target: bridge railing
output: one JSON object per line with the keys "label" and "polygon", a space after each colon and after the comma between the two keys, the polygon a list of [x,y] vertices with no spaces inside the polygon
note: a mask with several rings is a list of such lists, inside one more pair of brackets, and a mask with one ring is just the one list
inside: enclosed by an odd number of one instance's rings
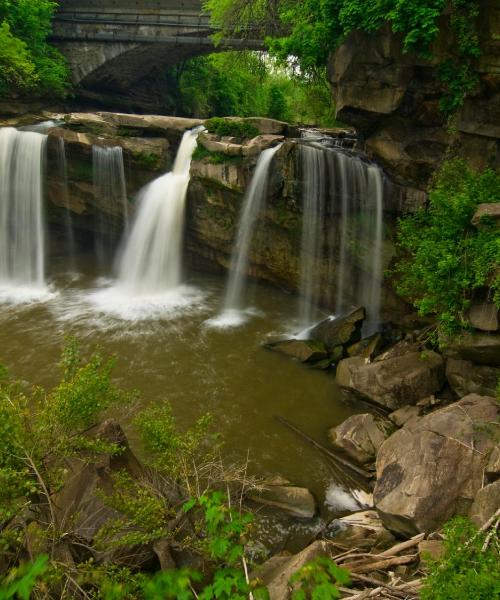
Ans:
{"label": "bridge railing", "polygon": [[210,18],[206,15],[194,15],[174,13],[168,14],[163,13],[151,14],[120,14],[109,12],[70,12],[66,11],[63,13],[58,13],[55,17],[55,22],[62,22],[87,24],[120,25],[124,26],[131,25],[141,25],[175,27],[210,28]]}

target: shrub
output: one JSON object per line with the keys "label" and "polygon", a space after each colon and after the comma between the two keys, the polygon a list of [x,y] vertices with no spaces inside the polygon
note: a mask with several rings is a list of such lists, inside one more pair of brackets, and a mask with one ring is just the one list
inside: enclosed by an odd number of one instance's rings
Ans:
{"label": "shrub", "polygon": [[208,132],[216,134],[220,136],[231,136],[246,139],[252,138],[260,134],[257,127],[248,121],[242,120],[237,120],[215,117],[205,121],[205,126]]}
{"label": "shrub", "polygon": [[474,290],[485,287],[490,289],[495,302],[500,306],[500,277],[497,270],[500,260],[500,237],[494,223],[485,222],[479,230],[471,225],[471,219],[479,203],[497,202],[500,197],[500,175],[490,170],[477,174],[461,160],[450,160],[443,165],[430,191],[429,207],[399,221],[398,244],[400,256],[394,272],[402,276],[397,287],[399,293],[412,302],[421,315],[436,315],[439,330],[446,335],[453,335],[467,325],[465,314],[469,307]]}
{"label": "shrub", "polygon": [[500,555],[500,548],[497,530],[493,529],[491,533],[479,531],[469,520],[461,517],[452,520],[444,528],[445,535],[443,556],[437,560],[428,560],[429,568],[429,573],[425,580],[421,595],[422,600],[492,600],[500,597],[500,572],[498,568]]}

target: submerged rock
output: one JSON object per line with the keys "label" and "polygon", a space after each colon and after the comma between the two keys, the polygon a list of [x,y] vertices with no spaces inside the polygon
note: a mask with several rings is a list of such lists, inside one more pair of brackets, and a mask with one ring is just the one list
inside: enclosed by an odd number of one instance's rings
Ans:
{"label": "submerged rock", "polygon": [[494,398],[471,394],[454,404],[438,410],[410,423],[390,436],[381,446],[376,460],[377,478],[374,494],[375,506],[384,523],[391,531],[406,536],[435,530],[455,514],[466,514],[483,483],[483,478],[489,454],[494,445],[493,434],[487,425],[496,421],[500,409]]}
{"label": "submerged rock", "polygon": [[316,513],[316,502],[311,492],[306,488],[294,486],[285,480],[279,480],[275,483],[271,482],[259,489],[254,489],[249,492],[247,496],[252,501],[282,510],[291,516],[303,519],[312,519]]}
{"label": "submerged rock", "polygon": [[366,364],[365,359],[358,357],[345,359],[340,362],[337,369],[337,385],[362,398],[366,398],[378,404],[394,410],[402,406],[415,404],[420,400],[440,390],[444,383],[444,362],[442,357],[434,352],[412,352],[400,356]]}
{"label": "submerged rock", "polygon": [[328,434],[331,442],[334,447],[343,451],[350,457],[360,464],[365,464],[374,460],[378,450],[389,434],[391,428],[390,424],[370,414],[360,414],[352,416],[347,419],[340,425],[330,429]]}

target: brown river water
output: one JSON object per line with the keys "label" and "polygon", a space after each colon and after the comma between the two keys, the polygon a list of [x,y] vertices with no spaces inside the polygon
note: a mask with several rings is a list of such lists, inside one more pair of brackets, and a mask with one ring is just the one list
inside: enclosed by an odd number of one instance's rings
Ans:
{"label": "brown river water", "polygon": [[[111,282],[95,277],[88,268],[87,273],[74,277],[54,275],[51,285],[53,296],[40,303],[0,303],[0,362],[8,367],[13,376],[33,384],[50,386],[59,379],[58,363],[65,336],[72,335],[79,340],[85,352],[89,352],[98,345],[107,353],[117,355],[115,379],[123,388],[139,390],[141,406],[169,401],[181,428],[191,426],[197,418],[208,411],[213,415],[215,426],[224,438],[223,454],[229,462],[244,462],[249,455],[249,472],[257,476],[280,475],[299,485],[309,487],[318,500],[323,518],[330,513],[325,501],[334,476],[320,454],[275,419],[276,414],[286,418],[318,441],[327,444],[327,430],[353,413],[353,409],[342,403],[332,375],[313,370],[261,347],[264,341],[293,330],[297,309],[297,299],[279,290],[259,284],[252,284],[249,289],[253,310],[246,323],[236,328],[218,329],[207,326],[206,321],[218,313],[224,288],[224,278],[197,273],[188,278],[187,302],[173,309],[158,311],[128,305],[128,299],[109,289]],[[125,428],[133,445],[137,445],[130,414],[113,414]],[[308,536],[317,524],[306,526],[298,524]]]}

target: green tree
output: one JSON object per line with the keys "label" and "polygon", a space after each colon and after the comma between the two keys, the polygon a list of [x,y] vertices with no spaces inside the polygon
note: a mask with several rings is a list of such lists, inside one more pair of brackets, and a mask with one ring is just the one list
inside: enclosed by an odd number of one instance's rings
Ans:
{"label": "green tree", "polygon": [[58,3],[51,0],[0,0],[0,94],[4,95],[29,92],[38,95],[46,95],[63,96],[67,93],[69,85],[67,64],[61,54],[46,42],[51,30],[51,22]]}

